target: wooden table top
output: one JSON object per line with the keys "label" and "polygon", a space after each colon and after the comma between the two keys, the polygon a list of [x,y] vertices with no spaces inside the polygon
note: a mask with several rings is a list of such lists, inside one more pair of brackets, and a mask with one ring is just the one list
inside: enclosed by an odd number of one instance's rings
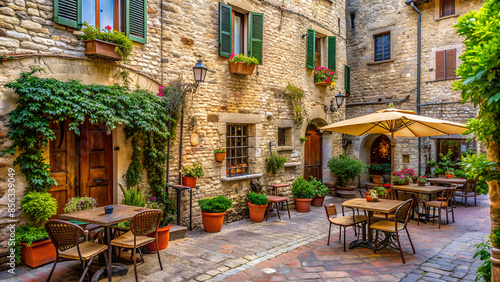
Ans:
{"label": "wooden table top", "polygon": [[446,189],[447,189],[447,187],[430,185],[420,186],[417,184],[409,184],[407,185],[394,185],[394,189],[399,190],[417,193],[425,193],[429,194],[432,193],[440,192]]}
{"label": "wooden table top", "polygon": [[388,213],[392,212],[397,209],[400,205],[404,203],[404,201],[396,200],[385,199],[381,199],[377,202],[369,202],[364,198],[356,198],[354,199],[348,200],[343,203],[342,206],[352,208],[354,208],[381,213]]}
{"label": "wooden table top", "polygon": [[66,220],[71,220],[85,222],[99,225],[104,226],[109,226],[132,219],[133,216],[140,212],[149,209],[145,208],[119,204],[114,205],[113,213],[109,214],[105,213],[104,207],[99,207],[92,209],[78,211],[62,214],[59,215],[59,218]]}
{"label": "wooden table top", "polygon": [[443,178],[428,178],[428,181],[433,183],[444,184],[465,184],[467,183],[467,179],[455,178],[451,179]]}

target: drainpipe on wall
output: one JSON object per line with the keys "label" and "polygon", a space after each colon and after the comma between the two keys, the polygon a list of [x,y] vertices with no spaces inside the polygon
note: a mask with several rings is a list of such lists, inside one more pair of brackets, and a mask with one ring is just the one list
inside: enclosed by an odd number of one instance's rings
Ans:
{"label": "drainpipe on wall", "polygon": [[[417,115],[420,115],[420,92],[421,70],[421,12],[416,6],[414,2],[414,0],[406,0],[406,4],[411,6],[414,11],[418,14],[418,23],[417,46],[417,102],[416,100]],[[421,173],[421,139],[422,138],[418,137],[418,170],[419,176]]]}

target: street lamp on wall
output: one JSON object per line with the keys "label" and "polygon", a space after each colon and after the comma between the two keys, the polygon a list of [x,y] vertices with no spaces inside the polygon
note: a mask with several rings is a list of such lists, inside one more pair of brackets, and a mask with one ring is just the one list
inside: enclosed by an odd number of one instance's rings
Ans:
{"label": "street lamp on wall", "polygon": [[207,71],[208,70],[206,66],[204,65],[202,60],[201,59],[202,56],[200,54],[199,57],[200,58],[195,66],[193,67],[194,79],[196,82],[197,83],[204,82]]}
{"label": "street lamp on wall", "polygon": [[329,107],[326,105],[324,105],[324,111],[327,112],[329,108],[332,113],[336,112],[342,105],[344,103],[345,97],[340,91],[339,94],[335,96],[336,107],[334,104],[334,99],[331,99],[331,102]]}

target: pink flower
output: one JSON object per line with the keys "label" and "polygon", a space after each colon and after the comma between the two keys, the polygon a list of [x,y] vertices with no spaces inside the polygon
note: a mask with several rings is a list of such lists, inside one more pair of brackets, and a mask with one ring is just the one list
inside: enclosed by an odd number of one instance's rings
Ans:
{"label": "pink flower", "polygon": [[327,80],[331,80],[331,77],[329,76],[328,75]]}
{"label": "pink flower", "polygon": [[165,95],[161,92],[160,92],[156,94],[158,95],[156,96],[162,97]]}
{"label": "pink flower", "polygon": [[111,31],[112,29],[112,27],[108,25],[104,28],[107,30]]}
{"label": "pink flower", "polygon": [[331,83],[331,81],[327,79],[325,82],[326,83]]}

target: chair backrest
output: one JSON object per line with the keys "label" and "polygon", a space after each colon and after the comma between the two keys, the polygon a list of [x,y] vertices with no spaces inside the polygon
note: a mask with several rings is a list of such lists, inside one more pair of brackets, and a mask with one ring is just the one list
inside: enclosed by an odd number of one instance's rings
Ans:
{"label": "chair backrest", "polygon": [[395,212],[395,221],[400,222],[404,222],[405,226],[410,216],[411,210],[413,203],[414,199],[412,198],[410,198],[398,207]]}
{"label": "chair backrest", "polygon": [[61,220],[48,220],[45,224],[45,228],[51,240],[55,246],[59,251],[63,251],[71,248],[78,245],[79,241],[79,235],[86,235],[86,232],[79,226],[73,223]]}
{"label": "chair backrest", "polygon": [[456,190],[456,186],[454,187],[452,187],[444,189],[442,193],[441,201],[441,205],[442,207],[444,202],[451,204],[451,202],[454,196],[454,194]]}
{"label": "chair backrest", "polygon": [[466,185],[465,192],[465,193],[472,192],[475,194],[476,194],[477,184],[477,177],[476,179],[470,180],[468,180]]}
{"label": "chair backrest", "polygon": [[336,216],[337,214],[337,212],[335,204],[327,204],[329,205],[324,205],[327,216],[327,218],[330,218],[330,216]]}
{"label": "chair backrest", "polygon": [[162,211],[155,209],[143,211],[137,214],[131,219],[130,224],[130,229],[133,234],[137,236],[144,236],[151,233],[156,233],[159,226],[162,215]]}

